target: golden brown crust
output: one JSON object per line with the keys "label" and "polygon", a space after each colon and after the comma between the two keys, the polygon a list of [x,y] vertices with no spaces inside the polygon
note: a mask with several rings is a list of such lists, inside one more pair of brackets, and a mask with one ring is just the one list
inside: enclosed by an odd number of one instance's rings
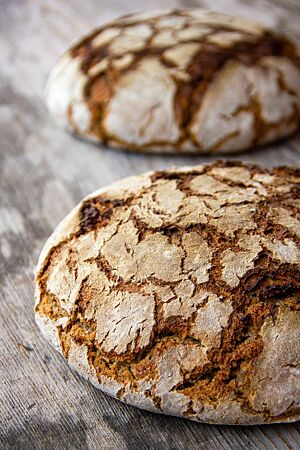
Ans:
{"label": "golden brown crust", "polygon": [[69,126],[83,136],[117,147],[148,151],[217,153],[238,151],[269,142],[289,134],[298,129],[300,113],[300,67],[299,52],[294,44],[285,37],[265,29],[258,24],[239,18],[198,9],[169,11],[152,17],[136,15],[119,19],[96,30],[73,47],[61,60],[50,77],[47,94],[49,107],[53,114],[65,120]]}
{"label": "golden brown crust", "polygon": [[295,420],[299,417],[300,395],[299,351],[300,237],[299,170],[285,167],[269,170],[236,162],[218,162],[210,165],[156,172],[122,181],[88,197],[68,216],[47,244],[39,263],[36,278],[36,314],[43,332],[62,352],[72,365],[97,386],[122,400],[143,408],[214,423],[261,423]]}

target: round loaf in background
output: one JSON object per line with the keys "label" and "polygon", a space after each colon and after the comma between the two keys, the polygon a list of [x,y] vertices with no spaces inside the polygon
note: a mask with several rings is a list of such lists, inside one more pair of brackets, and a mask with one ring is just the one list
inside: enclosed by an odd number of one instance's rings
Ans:
{"label": "round loaf in background", "polygon": [[300,179],[300,170],[284,167],[268,170],[258,166],[219,161],[212,164],[150,173],[121,180],[88,196],[62,221],[47,242],[41,254],[36,272],[36,320],[44,335],[79,373],[103,391],[127,403],[148,410],[215,424],[250,424],[294,421],[300,418]]}
{"label": "round loaf in background", "polygon": [[300,115],[300,50],[286,38],[244,18],[236,17],[195,8],[155,13],[145,13],[126,16],[105,25],[84,38],[63,55],[50,75],[46,90],[48,108],[58,121],[82,136],[111,146],[140,151],[161,152],[219,153],[240,151],[271,142],[290,134],[298,128]]}

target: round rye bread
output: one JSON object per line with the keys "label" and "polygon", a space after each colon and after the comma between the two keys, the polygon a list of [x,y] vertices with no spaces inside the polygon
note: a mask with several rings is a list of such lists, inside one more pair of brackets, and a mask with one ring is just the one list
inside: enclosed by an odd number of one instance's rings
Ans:
{"label": "round rye bread", "polygon": [[98,191],[85,198],[60,224],[46,243],[40,257],[36,273],[36,320],[44,335],[65,357],[71,366],[100,389],[125,402],[150,411],[180,416],[199,421],[221,424],[251,424],[294,421],[300,417],[300,170],[284,167],[268,170],[258,166],[232,162],[217,161],[213,164],[154,172],[128,178]]}
{"label": "round rye bread", "polygon": [[91,33],[63,55],[50,75],[46,90],[47,103],[50,111],[62,124],[74,130],[77,134],[113,147],[121,147],[131,150],[155,152],[221,153],[241,151],[257,145],[262,145],[291,134],[298,128],[300,120],[300,49],[285,37],[266,29],[258,23],[242,18],[199,9],[187,9],[154,13],[145,13],[126,16],[105,25]]}

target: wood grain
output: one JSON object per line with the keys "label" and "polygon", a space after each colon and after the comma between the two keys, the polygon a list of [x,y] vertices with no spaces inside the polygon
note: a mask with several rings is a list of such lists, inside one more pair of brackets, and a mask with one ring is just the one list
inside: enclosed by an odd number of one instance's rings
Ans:
{"label": "wood grain", "polygon": [[[95,26],[124,13],[144,9],[159,8],[163,4],[159,0],[127,1],[117,0],[68,0],[2,0],[0,7],[0,254],[0,449],[160,449],[176,450],[203,449],[300,449],[300,424],[253,427],[220,427],[198,424],[185,420],[148,413],[122,404],[98,391],[70,370],[62,358],[45,342],[35,324],[33,314],[33,270],[43,243],[54,227],[81,198],[90,192],[122,177],[153,169],[161,169],[173,165],[194,164],[213,159],[205,157],[185,157],[147,156],[107,150],[77,140],[55,126],[46,112],[43,100],[43,89],[48,72],[61,52],[75,39]],[[300,0],[214,0],[164,0],[163,8],[200,5],[256,18],[299,39]],[[300,134],[281,143],[240,156],[244,160],[258,162],[270,166],[281,164],[300,165]]]}

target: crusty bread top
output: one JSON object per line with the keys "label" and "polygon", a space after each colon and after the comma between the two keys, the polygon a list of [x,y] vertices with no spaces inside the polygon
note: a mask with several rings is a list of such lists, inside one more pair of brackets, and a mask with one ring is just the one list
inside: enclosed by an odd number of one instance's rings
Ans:
{"label": "crusty bread top", "polygon": [[82,135],[113,145],[136,149],[164,151],[218,152],[235,151],[271,141],[294,131],[299,124],[300,104],[300,68],[299,49],[286,38],[268,30],[257,23],[241,18],[195,8],[149,14],[139,14],[125,17],[105,25],[82,40],[63,56],[50,76],[47,91],[47,100],[50,111],[62,121]]}
{"label": "crusty bread top", "polygon": [[217,162],[213,164],[152,173],[130,178],[90,195],[63,221],[46,245],[39,262],[36,275],[36,314],[42,330],[73,366],[101,388],[126,401],[146,408],[218,423],[252,423],[295,419],[299,413],[300,401],[299,347],[300,231],[300,171],[295,169],[281,168],[269,170],[236,162]]}

